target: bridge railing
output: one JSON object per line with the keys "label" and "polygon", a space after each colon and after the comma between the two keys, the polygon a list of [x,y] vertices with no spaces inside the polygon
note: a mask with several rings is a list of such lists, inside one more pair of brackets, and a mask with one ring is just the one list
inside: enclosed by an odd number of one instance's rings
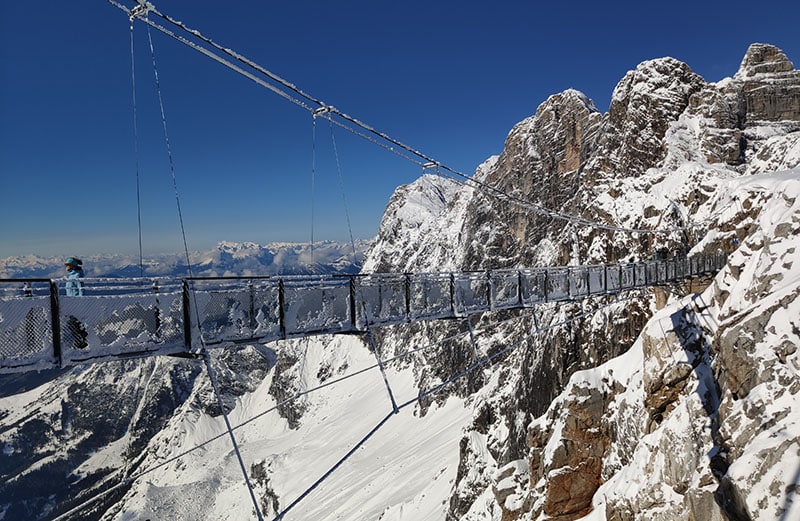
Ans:
{"label": "bridge railing", "polygon": [[66,296],[63,279],[0,279],[0,373],[63,367],[90,361],[161,354],[196,353],[204,346],[249,342],[263,342],[315,334],[358,333],[371,327],[425,320],[455,318],[490,311],[531,307],[548,302],[560,302],[654,286],[718,271],[725,263],[724,254],[610,265],[561,267],[457,273],[375,274],[313,276],[189,278],[82,279],[84,295]]}

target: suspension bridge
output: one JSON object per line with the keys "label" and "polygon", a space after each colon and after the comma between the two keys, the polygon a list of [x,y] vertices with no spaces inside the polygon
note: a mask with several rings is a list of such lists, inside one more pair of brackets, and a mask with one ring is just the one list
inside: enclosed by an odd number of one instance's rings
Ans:
{"label": "suspension bridge", "polygon": [[[66,295],[64,279],[0,279],[0,373],[23,373],[117,360],[158,356],[196,357],[203,360],[223,414],[229,436],[258,518],[264,519],[217,386],[207,350],[317,335],[353,334],[368,335],[373,328],[438,320],[463,320],[484,313],[507,310],[528,310],[536,320],[537,307],[604,297],[617,298],[628,292],[664,286],[717,273],[727,261],[723,253],[609,265],[568,266],[447,273],[394,273],[253,277],[192,277],[184,232],[184,245],[190,276],[183,278],[82,278],[83,296]],[[489,196],[576,227],[585,227],[630,234],[684,234],[686,227],[653,229],[627,228],[571,215],[505,192],[451,168],[319,100],[253,62],[158,11],[151,3],[137,0],[131,9],[114,0],[107,1],[127,13],[131,23],[131,51],[133,61],[133,22],[140,21],[157,30],[250,79],[317,117],[323,117],[334,124],[427,170],[467,184]],[[512,345],[483,358],[408,402],[398,403],[383,373],[392,408],[376,426],[316,482],[274,517],[280,520],[396,414],[511,349]],[[80,509],[180,456],[127,477],[55,519],[65,519],[80,514]],[[161,110],[173,184],[175,177],[162,103]],[[151,39],[150,44],[158,93],[161,98]],[[382,373],[384,361],[374,349]],[[182,212],[176,187],[179,217]],[[134,136],[136,104],[134,93]]]}

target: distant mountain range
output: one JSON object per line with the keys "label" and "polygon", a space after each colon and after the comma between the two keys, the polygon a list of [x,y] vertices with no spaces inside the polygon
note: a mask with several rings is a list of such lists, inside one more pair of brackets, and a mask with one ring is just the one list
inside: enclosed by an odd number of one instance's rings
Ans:
{"label": "distant mountain range", "polygon": [[[191,271],[194,276],[244,276],[317,273],[355,273],[359,271],[370,241],[360,240],[353,244],[328,241],[316,243],[273,243],[262,245],[251,242],[220,242],[213,250],[190,253]],[[82,258],[87,277],[136,277],[140,276],[179,277],[189,275],[184,253],[147,256],[140,265],[138,256],[115,254],[87,256]],[[62,258],[28,255],[0,258],[0,278],[61,278],[64,274]]]}

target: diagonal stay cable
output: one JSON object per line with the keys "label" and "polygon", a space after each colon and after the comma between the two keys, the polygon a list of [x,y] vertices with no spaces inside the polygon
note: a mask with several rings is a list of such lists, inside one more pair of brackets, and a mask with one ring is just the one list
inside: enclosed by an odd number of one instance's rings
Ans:
{"label": "diagonal stay cable", "polygon": [[294,500],[275,517],[273,521],[281,521],[289,511],[303,500],[320,485],[331,475],[360,448],[382,427],[383,427],[396,412],[392,411],[384,416],[378,423],[325,473],[299,496]]}
{"label": "diagonal stay cable", "polygon": [[327,114],[327,118],[330,124],[330,130],[332,147],[336,163],[340,190],[343,202],[344,210],[351,248],[352,248],[354,266],[360,266],[358,259],[352,227],[349,207],[347,199],[342,170],[339,151],[336,142],[332,118]]}

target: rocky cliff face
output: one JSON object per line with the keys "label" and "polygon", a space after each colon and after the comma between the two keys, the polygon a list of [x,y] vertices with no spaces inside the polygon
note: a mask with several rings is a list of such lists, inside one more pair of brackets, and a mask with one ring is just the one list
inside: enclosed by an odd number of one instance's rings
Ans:
{"label": "rocky cliff face", "polygon": [[[768,192],[733,187],[739,177],[800,166],[800,73],[777,47],[754,43],[734,77],[708,84],[685,64],[669,58],[647,61],[626,75],[615,89],[609,113],[601,116],[581,93],[571,90],[549,98],[534,115],[512,128],[502,154],[475,173],[477,184],[452,191],[442,201],[437,221],[456,225],[409,236],[387,211],[382,230],[390,230],[370,254],[374,266],[397,271],[413,251],[464,253],[451,256],[447,268],[469,269],[602,262],[647,257],[659,250],[671,252],[734,250],[734,239],[746,242],[777,230],[759,231],[758,219],[771,196]],[[724,333],[704,322],[719,323],[723,319],[708,310],[712,297],[746,290],[762,299],[773,292],[758,279],[781,264],[761,266],[760,276],[723,289],[718,281],[699,299],[678,300],[689,288],[675,287],[658,305],[676,302],[649,321],[657,306],[649,294],[615,308],[606,302],[585,303],[589,309],[602,308],[593,319],[577,321],[552,335],[531,337],[493,369],[494,374],[474,396],[473,424],[461,440],[461,465],[450,501],[450,515],[458,519],[576,519],[585,515],[599,515],[598,519],[681,518],[769,517],[771,511],[754,504],[729,470],[749,465],[733,456],[726,418],[742,430],[743,412],[724,418],[726,395],[738,368],[763,362],[733,354],[740,329]],[[568,391],[547,408],[573,373],[630,350],[644,366],[640,373],[619,377],[620,368],[591,372],[590,385],[569,384]],[[513,326],[498,324],[498,335],[510,343],[536,329],[529,316]],[[636,473],[656,476],[611,500],[598,501],[598,494],[621,487]],[[771,480],[772,505],[785,500],[795,476]],[[538,321],[559,321],[577,312],[567,306],[543,312]],[[797,450],[797,426],[782,421],[778,428],[792,432],[780,451]],[[417,184],[399,190],[389,207],[411,203],[403,194],[423,188]],[[615,228],[585,227],[558,214],[577,216]],[[780,341],[780,352],[793,352],[799,340],[792,334]],[[794,224],[778,233],[797,243]],[[438,265],[416,261],[415,269],[437,271]],[[786,325],[785,310],[792,300],[782,300],[780,324]],[[446,362],[433,356],[425,361],[430,369]],[[776,310],[755,313],[761,324]],[[755,386],[753,373],[737,377]],[[796,378],[796,370],[789,368],[785,384]],[[674,451],[669,440],[678,438],[681,449]],[[754,438],[745,436],[732,444],[751,443]],[[769,465],[760,465],[762,475],[770,474]],[[662,228],[669,233],[645,233]]]}
{"label": "rocky cliff face", "polygon": [[[738,180],[731,184],[731,192],[719,193],[711,204],[726,212],[716,227],[721,228],[736,213],[749,231],[741,246],[730,255],[729,265],[703,293],[688,296],[656,313],[632,348],[625,355],[592,370],[574,374],[566,389],[542,417],[531,423],[528,435],[529,457],[525,460],[529,486],[514,492],[524,499],[506,510],[506,519],[575,519],[592,512],[591,519],[790,519],[800,510],[794,505],[800,460],[800,415],[794,410],[800,388],[800,360],[797,356],[800,276],[794,262],[800,235],[800,169],[785,173]],[[730,209],[733,198],[761,203],[752,219]]]}

